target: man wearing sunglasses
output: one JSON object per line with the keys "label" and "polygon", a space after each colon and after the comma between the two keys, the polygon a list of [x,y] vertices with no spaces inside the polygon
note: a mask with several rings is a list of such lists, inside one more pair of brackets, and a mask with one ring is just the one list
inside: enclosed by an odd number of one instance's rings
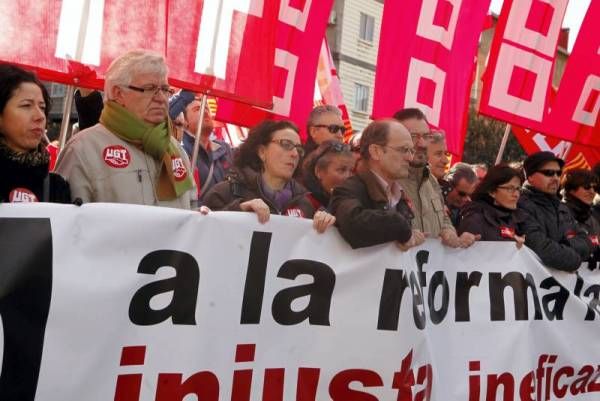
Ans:
{"label": "man wearing sunglasses", "polygon": [[576,271],[583,260],[588,258],[592,245],[586,233],[573,218],[567,206],[560,202],[558,195],[559,185],[564,161],[547,150],[530,155],[524,162],[523,166],[527,179],[518,203],[518,208],[529,214],[524,224],[525,244],[535,252],[546,266],[560,270],[571,272]]}
{"label": "man wearing sunglasses", "polygon": [[465,163],[456,163],[450,170],[446,176],[446,179],[449,184],[450,189],[445,198],[446,204],[449,210],[449,214],[452,222],[455,227],[458,227],[460,220],[460,210],[469,203],[471,202],[471,196],[474,191],[478,181],[476,174],[472,166]]}
{"label": "man wearing sunglasses", "polygon": [[315,107],[311,112],[307,124],[307,132],[308,136],[304,147],[306,156],[322,143],[326,141],[330,141],[343,142],[344,133],[346,129],[342,117],[340,109],[332,105],[323,105]]}
{"label": "man wearing sunglasses", "polygon": [[471,246],[479,237],[467,232],[459,237],[445,209],[445,205],[440,187],[436,179],[431,173],[428,167],[428,146],[433,136],[425,116],[421,110],[414,108],[407,108],[394,113],[394,118],[405,126],[411,135],[415,150],[414,156],[410,164],[408,176],[400,180],[401,185],[406,191],[411,200],[415,216],[412,222],[413,228],[421,231],[433,238],[441,238],[442,244],[455,248],[461,247],[465,248]]}

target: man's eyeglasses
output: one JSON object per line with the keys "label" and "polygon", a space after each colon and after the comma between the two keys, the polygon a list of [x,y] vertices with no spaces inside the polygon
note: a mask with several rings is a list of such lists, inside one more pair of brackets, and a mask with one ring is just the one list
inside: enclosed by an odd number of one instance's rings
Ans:
{"label": "man's eyeglasses", "polygon": [[562,170],[545,169],[536,171],[547,177],[554,177],[552,176],[560,177],[562,174]]}
{"label": "man's eyeglasses", "polygon": [[586,190],[591,190],[589,189],[596,190],[596,185],[592,184],[588,184],[580,186]]}
{"label": "man's eyeglasses", "polygon": [[145,95],[150,95],[154,96],[161,92],[169,97],[174,95],[175,91],[174,89],[167,85],[158,86],[156,85],[146,85],[139,87],[132,85],[127,85],[126,88],[142,93]]}
{"label": "man's eyeglasses", "polygon": [[408,146],[399,147],[395,147],[384,145],[384,147],[392,149],[397,152],[403,155],[409,154],[412,156],[414,156],[416,151],[415,150],[414,148],[406,147]]}
{"label": "man's eyeglasses", "polygon": [[330,133],[335,134],[339,132],[343,133],[346,131],[346,127],[343,125],[332,124],[328,125],[317,124],[313,126],[315,127],[322,128],[327,128],[327,129]]}
{"label": "man's eyeglasses", "polygon": [[506,190],[507,192],[511,194],[516,192],[519,193],[520,193],[521,189],[521,187],[517,186],[512,186],[508,185],[510,186],[499,186],[496,188]]}
{"label": "man's eyeglasses", "polygon": [[305,152],[304,148],[301,144],[297,144],[290,140],[286,139],[280,139],[278,140],[271,140],[270,142],[276,143],[283,149],[287,151],[290,151],[296,149],[297,152],[300,157],[303,157]]}
{"label": "man's eyeglasses", "polygon": [[462,191],[457,191],[458,196],[462,198],[465,198],[470,196],[470,194],[466,192]]}
{"label": "man's eyeglasses", "polygon": [[426,141],[428,141],[432,139],[434,135],[432,132],[428,132],[424,133],[411,133],[411,137],[413,141],[414,142],[420,139],[422,139]]}

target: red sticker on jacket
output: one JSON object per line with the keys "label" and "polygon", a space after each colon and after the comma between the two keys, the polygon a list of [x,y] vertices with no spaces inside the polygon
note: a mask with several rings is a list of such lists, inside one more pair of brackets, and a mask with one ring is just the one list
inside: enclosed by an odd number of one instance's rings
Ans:
{"label": "red sticker on jacket", "polygon": [[500,233],[501,237],[513,239],[515,235],[515,231],[513,228],[506,226],[500,226]]}
{"label": "red sticker on jacket", "polygon": [[9,203],[30,203],[39,202],[39,201],[34,193],[28,189],[24,188],[14,188],[9,194]]}
{"label": "red sticker on jacket", "polygon": [[303,218],[304,216],[304,214],[301,209],[297,208],[290,208],[285,211],[285,215],[293,217],[298,217]]}
{"label": "red sticker on jacket", "polygon": [[598,236],[599,235],[590,235],[589,238],[593,245],[596,246],[600,246],[600,240]]}
{"label": "red sticker on jacket", "polygon": [[124,147],[120,145],[114,145],[106,147],[103,151],[103,159],[105,163],[111,167],[116,168],[126,168],[130,164],[131,158],[129,151]]}
{"label": "red sticker on jacket", "polygon": [[181,157],[172,157],[171,162],[172,160],[172,167],[173,175],[176,181],[180,181],[184,180],[187,176],[187,169]]}
{"label": "red sticker on jacket", "polygon": [[576,231],[574,230],[570,230],[566,232],[565,235],[567,239],[571,239],[575,237],[576,235]]}

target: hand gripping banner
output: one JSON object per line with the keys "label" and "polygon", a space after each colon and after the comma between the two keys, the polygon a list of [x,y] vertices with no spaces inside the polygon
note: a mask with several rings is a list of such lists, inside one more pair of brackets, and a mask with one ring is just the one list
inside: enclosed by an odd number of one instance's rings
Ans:
{"label": "hand gripping banner", "polygon": [[208,215],[166,208],[111,204],[61,205],[0,205],[0,400],[9,401],[113,400],[117,401],[250,400],[279,401],[480,401],[547,400],[597,401],[600,396],[600,272],[582,265],[576,275],[547,270],[528,248],[517,249],[514,243],[481,242],[466,250],[448,249],[432,238],[418,248],[402,253],[393,243],[353,251],[334,229],[318,235],[310,220],[276,216],[262,226],[253,213],[213,212]]}
{"label": "hand gripping banner", "polygon": [[390,117],[397,111],[404,108],[415,107],[423,111],[431,125],[446,131],[448,149],[455,155],[461,156],[465,137],[470,86],[472,81],[478,42],[490,4],[489,0],[409,0],[405,1],[389,1],[385,2],[377,65],[373,113],[374,118]]}

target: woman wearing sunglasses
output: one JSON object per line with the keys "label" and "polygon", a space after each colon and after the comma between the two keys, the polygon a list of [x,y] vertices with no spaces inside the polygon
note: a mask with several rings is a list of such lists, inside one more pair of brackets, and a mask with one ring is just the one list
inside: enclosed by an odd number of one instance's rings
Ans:
{"label": "woman wearing sunglasses", "polygon": [[353,153],[348,145],[334,141],[325,141],[318,148],[307,157],[303,164],[303,171],[302,175],[304,184],[310,192],[309,198],[316,210],[328,207],[331,194],[334,188],[340,184],[353,174],[355,162]]}
{"label": "woman wearing sunglasses", "polygon": [[466,205],[462,210],[462,218],[458,227],[459,235],[466,231],[475,234],[481,234],[481,241],[515,241],[519,249],[523,244],[525,239],[523,235],[521,226],[524,220],[524,213],[516,208],[521,188],[521,179],[518,171],[506,165],[498,165],[489,169],[488,173],[476,188],[472,196],[472,202]]}
{"label": "woman wearing sunglasses", "polygon": [[234,161],[235,167],[228,180],[215,185],[205,196],[203,204],[213,210],[240,211],[253,212],[257,214],[260,223],[267,223],[271,214],[278,214],[296,217],[312,218],[317,231],[322,232],[335,222],[335,217],[323,211],[316,211],[307,197],[308,191],[292,178],[304,153],[297,127],[291,121],[275,121],[265,120],[250,131],[247,139],[239,148]]}
{"label": "woman wearing sunglasses", "polygon": [[61,176],[48,172],[50,156],[43,142],[50,105],[50,98],[46,89],[32,73],[11,65],[0,65],[0,203],[27,202],[46,202],[69,203],[71,198],[68,184]]}
{"label": "woman wearing sunglasses", "polygon": [[563,201],[569,209],[571,213],[580,226],[586,230],[589,238],[594,247],[588,261],[591,269],[595,268],[597,263],[600,259],[599,239],[600,231],[600,223],[592,214],[592,206],[594,198],[596,194],[595,190],[598,183],[595,175],[590,170],[580,169],[575,169],[567,172],[562,178],[563,196]]}

